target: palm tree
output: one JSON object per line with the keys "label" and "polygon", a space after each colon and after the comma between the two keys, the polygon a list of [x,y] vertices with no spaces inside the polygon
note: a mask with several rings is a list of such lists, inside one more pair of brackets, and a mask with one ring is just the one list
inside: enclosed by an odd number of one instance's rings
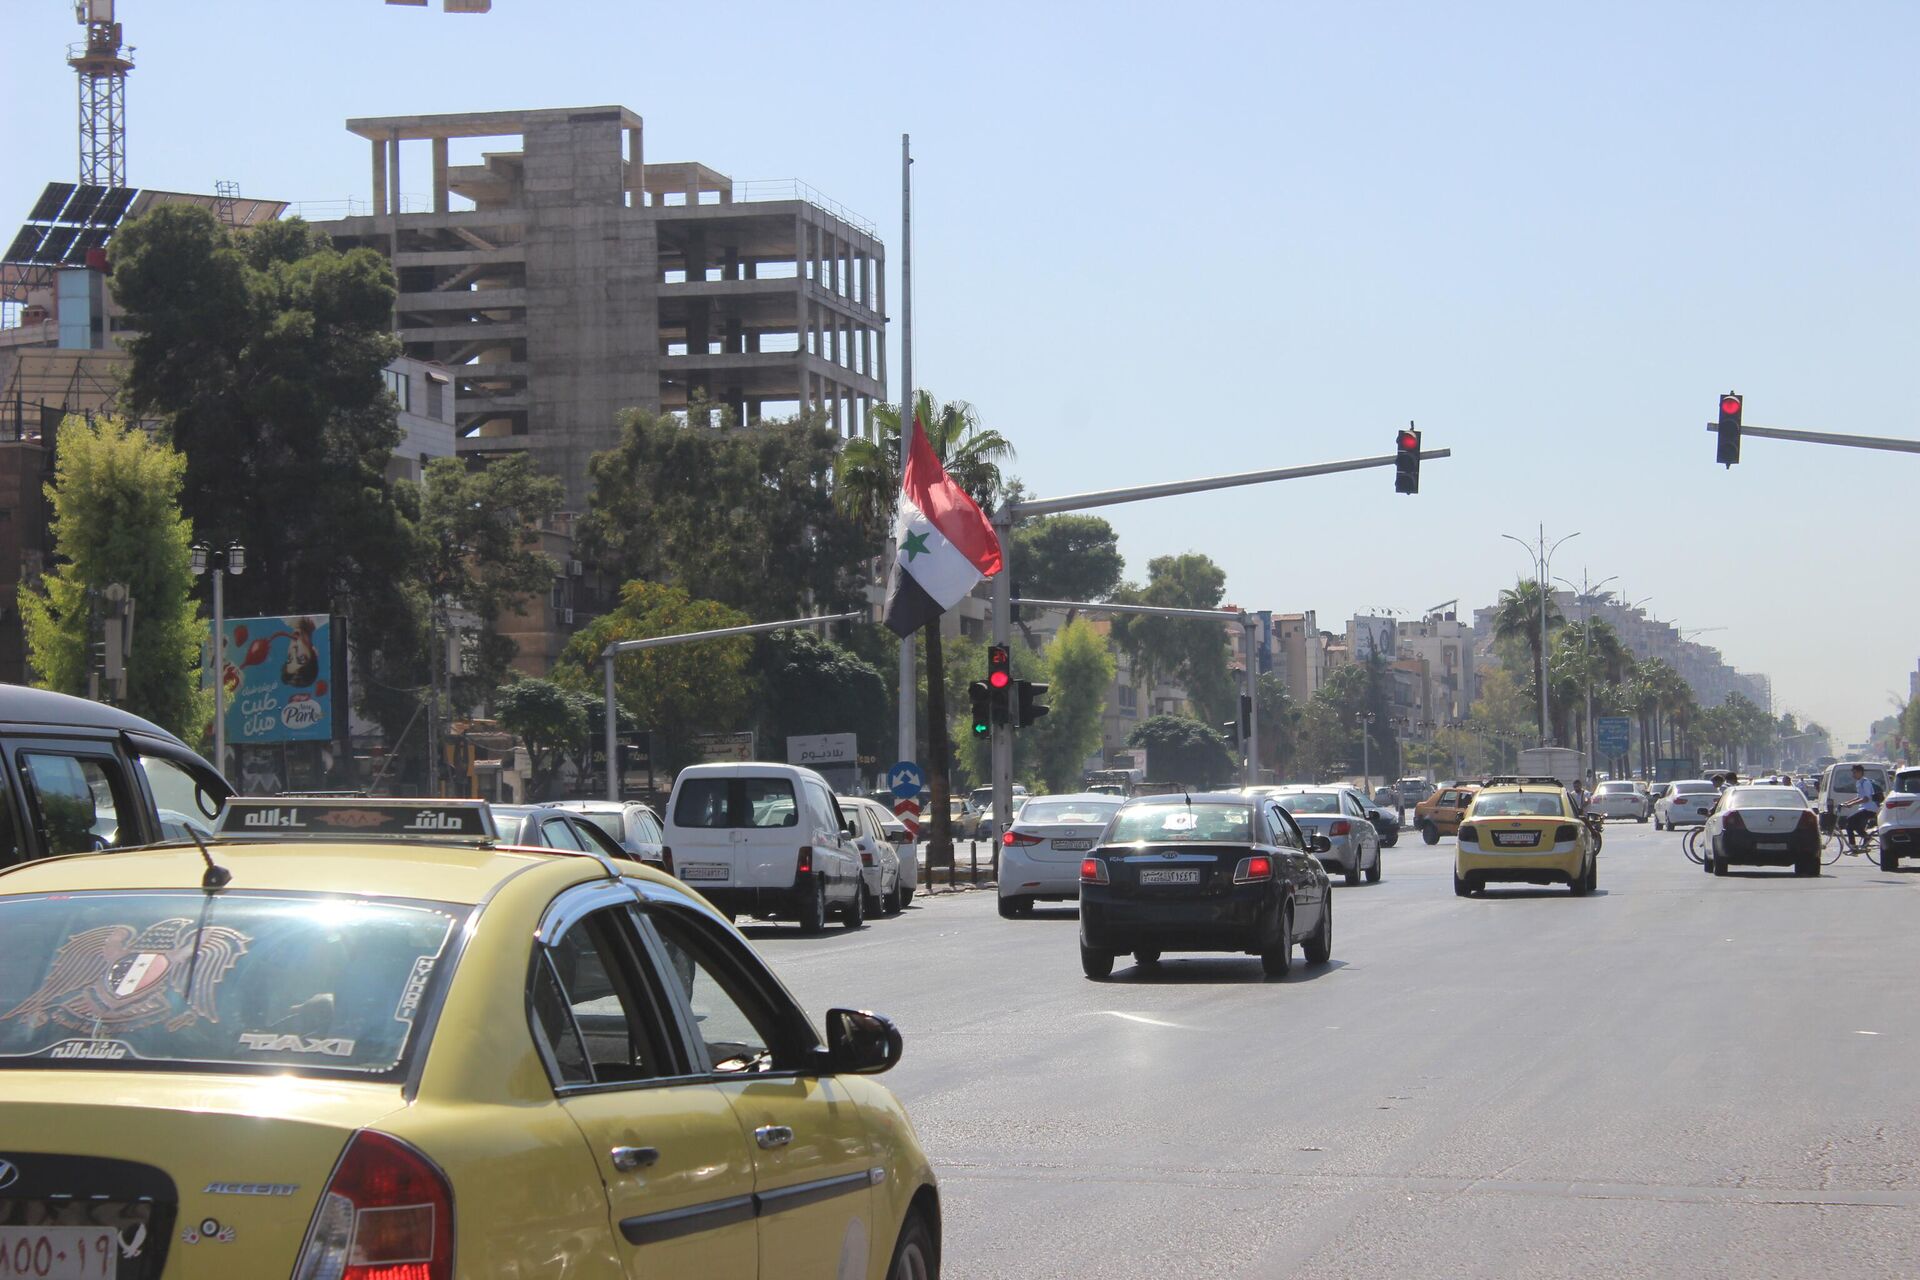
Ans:
{"label": "palm tree", "polygon": [[[876,436],[847,439],[836,466],[835,503],[866,532],[874,535],[892,526],[900,491],[904,452],[901,412],[897,406],[876,406],[872,414]],[[933,450],[951,478],[987,511],[1000,500],[1004,482],[999,463],[1015,455],[1010,442],[999,432],[982,427],[972,405],[959,401],[938,405],[924,389],[916,394],[915,412]],[[928,862],[952,856],[949,814],[945,673],[938,618],[922,629],[926,650],[929,715],[928,768],[933,831]]]}
{"label": "palm tree", "polygon": [[1494,615],[1494,632],[1496,640],[1521,639],[1526,643],[1532,659],[1528,683],[1534,702],[1538,702],[1542,677],[1543,657],[1541,617],[1543,606],[1546,612],[1546,624],[1549,629],[1564,620],[1550,593],[1543,593],[1541,583],[1524,580],[1500,593]]}

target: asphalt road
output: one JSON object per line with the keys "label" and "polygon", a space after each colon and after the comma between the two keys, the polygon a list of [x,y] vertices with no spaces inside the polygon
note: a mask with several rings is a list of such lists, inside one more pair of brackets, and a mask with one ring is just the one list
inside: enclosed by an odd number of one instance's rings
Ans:
{"label": "asphalt road", "polygon": [[887,1080],[907,1104],[943,1184],[948,1277],[1439,1277],[1920,1277],[1920,871],[1889,874],[1847,858],[1813,882],[1770,871],[1716,880],[1683,858],[1677,834],[1610,824],[1595,897],[1519,887],[1464,901],[1450,891],[1451,841],[1389,849],[1383,884],[1336,888],[1334,963],[1269,983],[1252,957],[1170,957],[1156,973],[1123,966],[1104,984],[1081,977],[1072,908],[1003,922],[989,891],[938,898],[853,933],[801,940],[786,926],[748,931],[811,1012],[844,1003],[891,1013],[905,1031],[906,1057]]}

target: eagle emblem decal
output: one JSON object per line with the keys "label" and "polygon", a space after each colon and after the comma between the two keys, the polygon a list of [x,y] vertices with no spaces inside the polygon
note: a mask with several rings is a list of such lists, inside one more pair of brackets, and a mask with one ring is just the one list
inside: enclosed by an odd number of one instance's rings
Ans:
{"label": "eagle emblem decal", "polygon": [[30,1029],[52,1022],[94,1036],[104,1031],[129,1032],[164,1020],[167,1031],[177,1031],[197,1021],[219,1022],[214,1003],[219,985],[247,949],[251,938],[227,926],[198,927],[188,918],[173,918],[154,923],[141,932],[128,925],[107,925],[73,935],[62,946],[48,975],[36,992],[0,1017],[0,1021],[21,1018]]}

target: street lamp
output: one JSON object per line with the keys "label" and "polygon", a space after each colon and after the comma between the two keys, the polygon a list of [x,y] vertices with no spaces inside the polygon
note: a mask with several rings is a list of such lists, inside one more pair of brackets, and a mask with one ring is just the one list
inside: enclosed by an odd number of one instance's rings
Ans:
{"label": "street lamp", "polygon": [[212,573],[213,631],[212,649],[215,702],[214,732],[216,769],[224,773],[227,769],[224,672],[224,609],[223,582],[226,575],[243,575],[246,566],[244,547],[235,540],[222,545],[196,541],[191,547],[191,569],[195,576]]}
{"label": "street lamp", "polygon": [[1355,713],[1355,718],[1361,725],[1363,756],[1363,784],[1362,791],[1364,795],[1371,796],[1370,777],[1370,759],[1369,755],[1370,739],[1370,726],[1378,718],[1374,711],[1361,711]]}
{"label": "street lamp", "polygon": [[1595,757],[1591,668],[1590,623],[1591,606],[1600,588],[1617,579],[1617,575],[1612,575],[1598,583],[1587,584],[1587,573],[1583,570],[1583,586],[1577,589],[1573,583],[1563,578],[1555,578],[1575,591],[1582,607],[1583,657],[1583,679],[1585,687],[1585,719],[1583,745],[1587,753],[1590,771]]}
{"label": "street lamp", "polygon": [[1580,535],[1578,531],[1564,536],[1549,547],[1545,544],[1543,524],[1537,533],[1537,546],[1531,546],[1521,538],[1505,534],[1501,536],[1522,546],[1534,563],[1540,596],[1540,668],[1538,674],[1540,701],[1540,737],[1542,747],[1552,745],[1549,716],[1547,662],[1550,561],[1552,553],[1564,542]]}

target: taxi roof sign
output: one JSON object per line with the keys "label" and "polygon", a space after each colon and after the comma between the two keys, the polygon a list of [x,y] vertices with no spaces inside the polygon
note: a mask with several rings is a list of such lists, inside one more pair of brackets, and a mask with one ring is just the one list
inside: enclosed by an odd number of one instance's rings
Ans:
{"label": "taxi roof sign", "polygon": [[321,839],[396,838],[472,840],[498,840],[498,831],[488,804],[481,800],[407,799],[382,798],[234,797],[228,801],[216,831],[219,838],[306,838]]}

